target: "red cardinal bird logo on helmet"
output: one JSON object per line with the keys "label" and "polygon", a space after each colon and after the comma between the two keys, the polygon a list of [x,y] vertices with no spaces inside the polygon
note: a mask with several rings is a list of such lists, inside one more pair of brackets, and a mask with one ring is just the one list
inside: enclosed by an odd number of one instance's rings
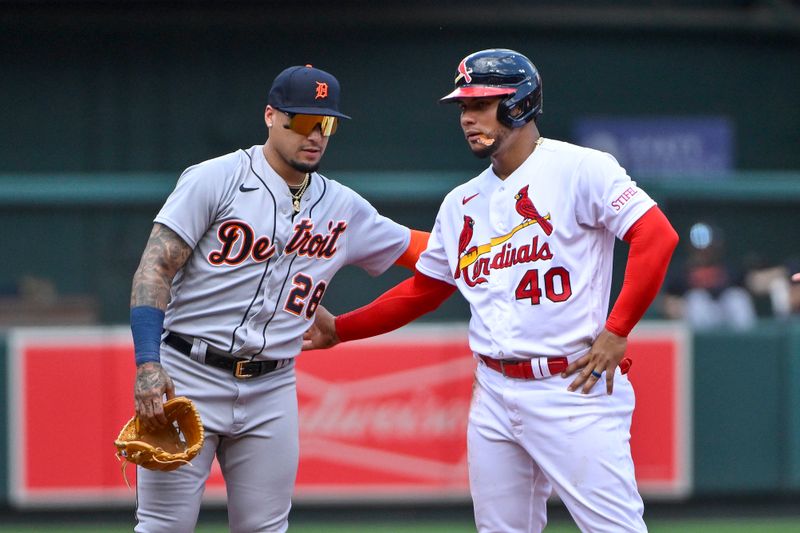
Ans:
{"label": "red cardinal bird logo on helmet", "polygon": [[525,185],[514,198],[517,200],[515,207],[517,212],[527,220],[535,220],[546,234],[549,235],[553,232],[553,227],[551,223],[540,215],[528,195],[528,185]]}
{"label": "red cardinal bird logo on helmet", "polygon": [[471,74],[473,69],[466,66],[466,58],[459,63],[457,70],[458,74],[455,79],[455,82],[457,82],[463,77],[467,83],[471,83],[472,79]]}
{"label": "red cardinal bird logo on helmet", "polygon": [[474,219],[467,215],[464,215],[464,223],[459,237],[458,246],[458,251],[456,271],[454,276],[457,280],[460,274],[459,262],[461,257],[465,253],[468,246],[472,239],[474,231]]}

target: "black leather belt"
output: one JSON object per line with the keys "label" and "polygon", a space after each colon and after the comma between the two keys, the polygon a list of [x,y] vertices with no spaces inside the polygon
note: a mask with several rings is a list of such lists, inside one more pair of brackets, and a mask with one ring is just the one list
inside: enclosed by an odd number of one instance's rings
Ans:
{"label": "black leather belt", "polygon": [[[290,360],[286,359],[278,360],[253,361],[231,357],[230,353],[221,351],[207,345],[205,357],[205,364],[229,371],[237,378],[242,379],[256,377],[268,373],[285,366]],[[187,356],[191,355],[193,341],[185,337],[169,332],[164,339],[164,343],[168,345]]]}

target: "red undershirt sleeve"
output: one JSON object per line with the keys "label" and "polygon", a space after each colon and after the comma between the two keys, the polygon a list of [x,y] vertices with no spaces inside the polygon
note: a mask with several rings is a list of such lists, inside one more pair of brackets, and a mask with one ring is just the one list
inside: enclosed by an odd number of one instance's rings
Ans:
{"label": "red undershirt sleeve", "polygon": [[663,282],[671,256],[678,242],[678,236],[661,210],[654,206],[635,222],[623,238],[630,246],[622,288],[605,325],[607,330],[619,336],[626,337],[642,317],[649,306],[655,298]]}
{"label": "red undershirt sleeve", "polygon": [[411,229],[411,236],[409,244],[405,252],[396,260],[394,264],[408,269],[414,271],[416,263],[420,255],[427,247],[428,241],[430,234],[427,232]]}
{"label": "red undershirt sleeve", "polygon": [[455,292],[456,287],[445,282],[429,277],[416,270],[414,277],[407,279],[386,292],[371,303],[353,311],[336,317],[335,324],[337,335],[342,342],[371,337],[392,331],[435,309]]}

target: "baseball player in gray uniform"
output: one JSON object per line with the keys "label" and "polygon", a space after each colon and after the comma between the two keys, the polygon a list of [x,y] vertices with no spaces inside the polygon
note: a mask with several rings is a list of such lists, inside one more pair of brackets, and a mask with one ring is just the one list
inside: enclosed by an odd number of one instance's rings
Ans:
{"label": "baseball player in gray uniform", "polygon": [[335,272],[351,263],[376,276],[395,264],[412,268],[429,235],[406,228],[380,215],[369,203],[352,190],[315,172],[339,120],[350,118],[339,111],[339,83],[333,75],[308,65],[287,68],[274,79],[264,116],[268,132],[268,142],[188,167],[158,215],[132,284],[131,325],[136,354],[135,410],[145,426],[154,428],[166,423],[162,407],[165,396],[184,395],[196,402],[205,427],[205,445],[193,464],[168,473],[138,468],[136,532],[194,532],[205,484],[215,455],[226,481],[230,530],[234,532],[286,532],[298,458],[298,425],[294,359],[300,351],[302,334],[308,328]]}

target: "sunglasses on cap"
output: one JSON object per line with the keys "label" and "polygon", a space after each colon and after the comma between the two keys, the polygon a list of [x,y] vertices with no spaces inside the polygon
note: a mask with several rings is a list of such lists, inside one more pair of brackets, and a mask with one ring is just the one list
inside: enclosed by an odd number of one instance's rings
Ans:
{"label": "sunglasses on cap", "polygon": [[305,136],[310,135],[319,124],[322,136],[328,137],[335,133],[338,125],[338,118],[334,116],[302,114],[295,114],[283,111],[289,118],[289,123],[283,127]]}

